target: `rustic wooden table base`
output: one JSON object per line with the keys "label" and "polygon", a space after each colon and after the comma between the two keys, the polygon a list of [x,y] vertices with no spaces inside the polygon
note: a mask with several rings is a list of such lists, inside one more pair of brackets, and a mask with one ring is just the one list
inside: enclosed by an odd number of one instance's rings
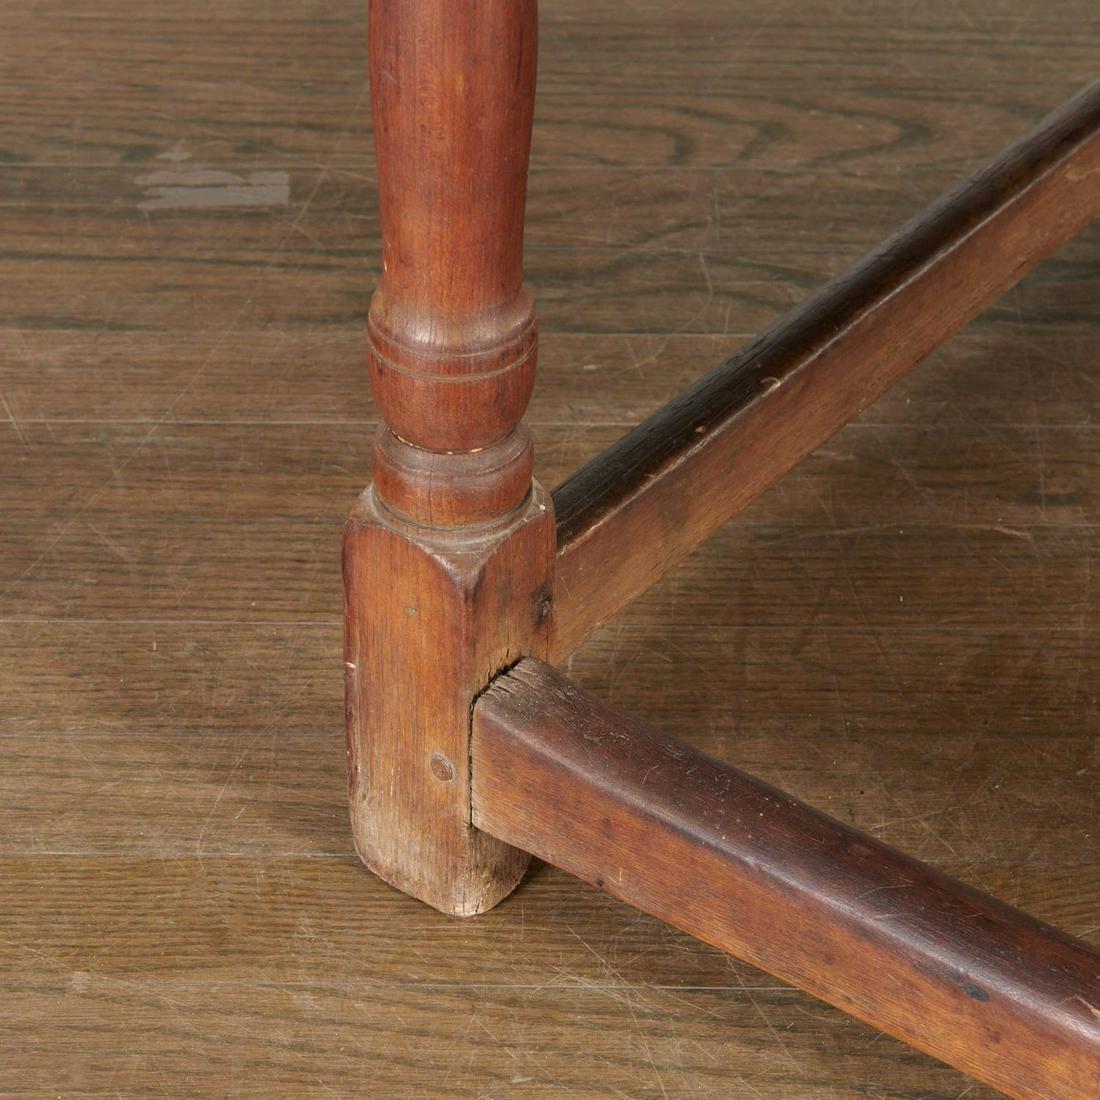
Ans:
{"label": "rustic wooden table base", "polygon": [[490,908],[518,884],[531,852],[1020,1098],[1100,1096],[1100,956],[1090,948],[590,699],[544,662],[560,660],[697,545],[1094,218],[1100,205],[1100,84],[1088,89],[804,304],[548,494],[532,478],[532,445],[521,421],[535,377],[538,323],[522,274],[524,203],[535,84],[536,0],[372,0],[370,54],[384,257],[369,320],[371,384],[386,424],[375,443],[374,480],[350,516],[344,544],[349,791],[355,843],[366,864],[390,883],[450,914],[472,915]]}

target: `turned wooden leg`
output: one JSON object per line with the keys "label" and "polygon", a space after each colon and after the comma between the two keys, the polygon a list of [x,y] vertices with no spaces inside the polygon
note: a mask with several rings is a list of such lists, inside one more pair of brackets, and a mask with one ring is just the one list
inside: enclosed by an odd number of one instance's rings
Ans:
{"label": "turned wooden leg", "polygon": [[773,329],[645,422],[555,490],[561,519],[533,477],[531,443],[521,421],[534,381],[537,322],[522,278],[522,232],[536,60],[536,0],[372,0],[370,47],[384,267],[369,317],[371,382],[384,422],[374,446],[373,482],[349,517],[344,544],[349,791],[355,843],[365,863],[390,883],[450,914],[481,913],[513,889],[532,851],[623,899],[787,979],[1018,1097],[1100,1096],[1100,954],[718,762],[708,760],[593,701],[536,658],[563,655],[744,505],[1094,217],[1100,207],[1100,86],[1086,91]]}
{"label": "turned wooden leg", "polygon": [[516,885],[529,857],[472,827],[469,797],[469,733],[472,701],[495,675],[525,654],[547,654],[555,525],[548,495],[532,481],[532,448],[522,421],[536,368],[537,320],[522,274],[522,237],[535,79],[537,28],[535,0],[371,0],[369,48],[383,243],[382,275],[369,316],[371,383],[384,423],[375,442],[373,480],[348,519],[344,546],[349,792],[354,841],[366,865],[392,884],[448,913],[475,914],[491,906]]}

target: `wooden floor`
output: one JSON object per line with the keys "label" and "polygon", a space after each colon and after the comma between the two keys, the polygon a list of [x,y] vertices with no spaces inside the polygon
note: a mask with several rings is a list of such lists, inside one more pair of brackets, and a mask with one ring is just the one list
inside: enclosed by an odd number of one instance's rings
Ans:
{"label": "wooden floor", "polygon": [[[220,1096],[954,1098],[991,1092],[803,995],[543,866],[496,912],[464,923],[446,919],[378,883],[352,857],[344,804],[339,547],[342,517],[365,482],[375,415],[367,392],[363,322],[379,259],[361,0],[9,1],[0,6],[0,735],[0,1095]],[[1100,708],[1100,234],[1080,237],[572,658],[571,674],[595,693],[1092,942],[1100,942],[1098,807]],[[544,321],[542,372],[532,411],[541,480],[551,485],[1095,76],[1100,24],[1093,0],[999,0],[888,4],[843,0],[545,0],[530,206],[528,269]]]}

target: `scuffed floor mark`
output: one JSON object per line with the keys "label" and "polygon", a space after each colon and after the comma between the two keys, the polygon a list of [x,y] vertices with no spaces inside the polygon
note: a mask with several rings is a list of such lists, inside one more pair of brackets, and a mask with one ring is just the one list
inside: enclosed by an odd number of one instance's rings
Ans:
{"label": "scuffed floor mark", "polygon": [[290,200],[289,174],[278,170],[256,171],[241,176],[228,171],[181,165],[159,169],[138,177],[136,183],[144,188],[146,197],[137,205],[141,211],[214,209],[249,207],[286,207]]}
{"label": "scuffed floor mark", "polygon": [[21,444],[28,444],[28,439],[26,433],[13,411],[5,396],[0,393],[0,402]]}

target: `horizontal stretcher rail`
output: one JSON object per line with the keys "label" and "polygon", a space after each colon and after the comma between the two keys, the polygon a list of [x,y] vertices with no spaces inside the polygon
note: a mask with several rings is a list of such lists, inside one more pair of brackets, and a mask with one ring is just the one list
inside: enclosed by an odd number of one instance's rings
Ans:
{"label": "horizontal stretcher rail", "polygon": [[552,493],[558,526],[554,658],[565,657],[594,629],[647,589],[684,556],[882,394],[954,332],[974,318],[1043,259],[1085,227],[1100,211],[1100,82],[1082,92],[972,178],[943,197],[755,341],[693,385],[558,486]]}
{"label": "horizontal stretcher rail", "polygon": [[1016,1097],[1066,1099],[1100,1096],[1100,955],[1088,946],[871,838],[752,778],[612,710],[541,661],[527,659],[494,681],[474,707],[471,762],[473,822],[480,829],[594,884],[621,899],[788,981]]}

